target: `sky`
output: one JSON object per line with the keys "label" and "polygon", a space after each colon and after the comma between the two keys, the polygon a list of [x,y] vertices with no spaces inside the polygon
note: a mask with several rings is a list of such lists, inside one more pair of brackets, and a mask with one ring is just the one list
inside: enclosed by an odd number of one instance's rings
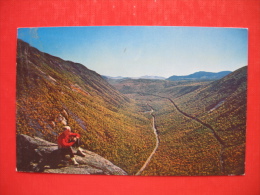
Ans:
{"label": "sky", "polygon": [[94,27],[55,27],[33,28],[18,28],[18,38],[23,40],[43,52],[62,58],[62,59],[80,63],[102,75],[111,76],[137,77],[146,75],[168,77],[175,75],[186,75],[201,71],[213,72],[228,71],[233,71],[239,68],[247,65],[248,51],[248,30],[244,28],[183,27],[143,26],[98,26]]}

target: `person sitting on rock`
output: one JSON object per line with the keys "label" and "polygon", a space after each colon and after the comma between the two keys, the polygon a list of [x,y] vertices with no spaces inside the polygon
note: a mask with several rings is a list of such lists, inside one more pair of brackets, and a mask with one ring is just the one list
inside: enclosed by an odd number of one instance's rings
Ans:
{"label": "person sitting on rock", "polygon": [[86,155],[84,154],[79,146],[81,145],[80,136],[78,133],[73,133],[71,132],[71,128],[68,126],[64,126],[63,128],[63,132],[59,135],[58,140],[58,145],[62,156],[69,155],[70,155],[71,160],[74,165],[79,165],[75,158],[72,147],[76,148],[77,149],[77,153],[76,154],[83,157]]}

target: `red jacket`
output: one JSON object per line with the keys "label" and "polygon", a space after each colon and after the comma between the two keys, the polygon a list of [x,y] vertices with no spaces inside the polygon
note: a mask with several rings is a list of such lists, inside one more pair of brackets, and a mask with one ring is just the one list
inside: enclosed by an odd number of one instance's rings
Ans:
{"label": "red jacket", "polygon": [[79,138],[80,136],[79,134],[75,133],[73,133],[69,130],[65,130],[64,132],[59,135],[58,139],[58,143],[59,147],[64,148],[72,146],[75,142],[70,142],[69,139],[70,141],[70,137],[75,137]]}

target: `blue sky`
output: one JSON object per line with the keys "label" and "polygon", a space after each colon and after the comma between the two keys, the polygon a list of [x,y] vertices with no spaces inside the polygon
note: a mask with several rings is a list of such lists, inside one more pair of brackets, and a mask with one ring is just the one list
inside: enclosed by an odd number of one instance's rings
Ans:
{"label": "blue sky", "polygon": [[228,70],[233,71],[243,66],[247,65],[248,49],[248,33],[247,29],[237,28],[213,28],[191,27],[178,27],[132,26],[104,26],[100,27],[72,27],[18,28],[18,37],[26,42],[42,51],[63,59],[80,63],[102,75],[113,76],[127,76],[134,77],[148,75],[168,77],[174,75],[187,75],[199,71],[203,71],[216,72]]}

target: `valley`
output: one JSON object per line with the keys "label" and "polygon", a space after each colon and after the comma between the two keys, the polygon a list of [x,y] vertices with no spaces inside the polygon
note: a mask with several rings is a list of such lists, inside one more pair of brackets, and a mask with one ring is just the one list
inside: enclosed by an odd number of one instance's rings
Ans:
{"label": "valley", "polygon": [[159,176],[220,175],[243,175],[245,171],[245,159],[247,84],[247,66],[243,67],[219,79],[182,80],[134,79],[125,78],[121,79],[106,78],[80,64],[64,60],[43,52],[18,39],[17,54],[17,107],[16,124],[17,134],[22,134],[39,137],[48,141],[55,143],[63,125],[70,125],[73,131],[80,134],[83,142],[83,147],[100,155],[126,171],[128,175]]}
{"label": "valley", "polygon": [[139,112],[139,108],[134,101],[121,94],[105,81],[101,76],[79,64],[63,60],[45,53],[43,53],[24,42],[18,40],[17,63],[17,105],[16,126],[17,134],[23,134],[31,136],[36,136],[51,142],[57,142],[57,137],[61,133],[63,125],[69,125],[72,129],[72,131],[80,134],[83,143],[82,147],[94,152],[109,160],[123,169],[129,174],[135,174],[140,168],[146,160],[152,151],[155,141],[154,136],[151,131],[149,115],[145,114]]}
{"label": "valley", "polygon": [[140,175],[144,170],[147,166],[151,160],[153,156],[157,150],[159,146],[159,138],[156,127],[155,126],[155,116],[153,114],[154,111],[152,107],[148,104],[147,105],[151,108],[150,115],[152,115],[152,127],[155,137],[156,141],[156,145],[155,145],[154,149],[144,164],[141,168],[136,174],[136,175]]}
{"label": "valley", "polygon": [[153,107],[156,120],[156,127],[160,141],[159,147],[147,167],[142,173],[144,175],[240,175],[244,173],[246,120],[246,66],[219,80],[214,81],[196,82],[185,81],[177,82],[146,80],[130,80],[112,81],[114,86],[128,97],[136,100],[142,108],[146,108],[148,103]]}

